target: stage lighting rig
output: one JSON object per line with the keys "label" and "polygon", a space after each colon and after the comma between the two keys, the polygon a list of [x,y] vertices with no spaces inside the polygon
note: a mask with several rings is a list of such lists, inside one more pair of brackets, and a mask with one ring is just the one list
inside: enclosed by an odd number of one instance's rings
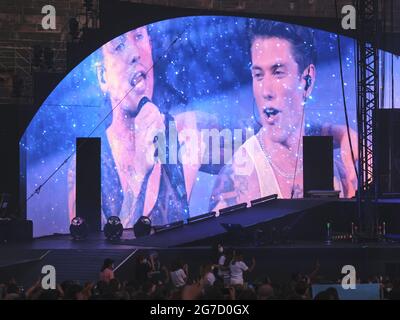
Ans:
{"label": "stage lighting rig", "polygon": [[224,215],[232,213],[237,211],[240,210],[247,208],[247,203],[245,202],[243,203],[242,203],[228,207],[224,208],[219,210],[219,215]]}
{"label": "stage lighting rig", "polygon": [[278,196],[277,194],[273,194],[268,196],[256,199],[251,201],[251,206],[253,207],[261,204],[265,204],[265,203],[278,198]]}
{"label": "stage lighting rig", "polygon": [[143,216],[141,217],[140,217],[134,225],[133,229],[136,238],[146,236],[150,234],[151,232],[151,222],[150,218]]}
{"label": "stage lighting rig", "polygon": [[188,219],[188,224],[191,224],[204,221],[213,218],[215,218],[216,212],[214,211],[212,211],[207,213],[195,216]]}
{"label": "stage lighting rig", "polygon": [[123,231],[123,227],[120,219],[116,216],[110,216],[107,220],[107,222],[104,228],[104,233],[107,240],[111,241],[115,241],[120,239],[122,235]]}
{"label": "stage lighting rig", "polygon": [[85,220],[81,217],[74,217],[71,222],[70,229],[70,233],[74,240],[85,240],[88,234],[88,226]]}

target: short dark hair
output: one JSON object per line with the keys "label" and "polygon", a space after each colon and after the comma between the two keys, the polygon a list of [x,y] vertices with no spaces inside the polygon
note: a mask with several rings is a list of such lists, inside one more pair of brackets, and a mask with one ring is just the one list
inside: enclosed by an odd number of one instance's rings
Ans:
{"label": "short dark hair", "polygon": [[106,258],[104,261],[103,265],[101,269],[101,273],[102,272],[106,269],[110,267],[111,267],[114,262],[115,261],[109,258]]}
{"label": "short dark hair", "polygon": [[250,49],[256,37],[267,38],[277,37],[286,40],[291,43],[294,57],[296,62],[298,65],[300,74],[311,64],[316,64],[316,49],[314,39],[314,31],[310,28],[276,21],[251,18],[248,23],[248,34]]}

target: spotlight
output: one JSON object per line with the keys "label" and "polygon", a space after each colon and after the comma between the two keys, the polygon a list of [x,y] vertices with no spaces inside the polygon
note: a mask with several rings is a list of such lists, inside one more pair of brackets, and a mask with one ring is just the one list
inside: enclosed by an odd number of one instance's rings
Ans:
{"label": "spotlight", "polygon": [[251,202],[251,206],[253,207],[258,205],[263,204],[269,201],[277,199],[278,195],[277,194],[274,194],[264,197],[252,200]]}
{"label": "spotlight", "polygon": [[104,228],[104,233],[107,240],[114,241],[118,240],[121,238],[123,231],[123,227],[121,223],[121,220],[116,216],[110,216],[107,220],[107,222]]}
{"label": "spotlight", "polygon": [[211,218],[215,218],[216,212],[214,211],[195,216],[188,219],[188,224],[190,224],[198,222],[207,220]]}
{"label": "spotlight", "polygon": [[245,202],[243,203],[242,203],[228,207],[224,208],[219,210],[219,214],[221,215],[230,213],[235,212],[239,210],[247,208],[247,203]]}
{"label": "spotlight", "polygon": [[86,238],[88,234],[88,226],[85,221],[82,217],[74,217],[71,222],[70,229],[70,233],[72,236],[74,240],[82,240]]}
{"label": "spotlight", "polygon": [[151,220],[147,217],[143,216],[138,219],[133,228],[134,232],[136,238],[146,236],[150,234],[151,230]]}

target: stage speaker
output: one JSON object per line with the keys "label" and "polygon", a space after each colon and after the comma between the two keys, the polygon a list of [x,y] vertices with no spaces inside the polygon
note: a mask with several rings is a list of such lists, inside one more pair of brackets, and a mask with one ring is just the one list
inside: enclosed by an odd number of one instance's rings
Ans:
{"label": "stage speaker", "polygon": [[20,159],[19,136],[18,138],[19,130],[19,109],[18,105],[8,104],[10,105],[5,104],[0,107],[0,148],[1,152],[0,161],[0,193],[8,193],[12,195],[11,200],[8,204],[9,212],[16,212],[17,210],[20,182],[19,184],[20,174]]}
{"label": "stage speaker", "polygon": [[400,143],[398,139],[400,136],[400,109],[379,109],[375,111],[374,117],[375,116],[376,131],[374,142],[376,167],[377,175],[378,191],[380,195],[400,193]]}
{"label": "stage speaker", "polygon": [[333,137],[331,136],[303,136],[303,183],[304,197],[310,197],[309,191],[322,190],[333,190]]}
{"label": "stage speaker", "polygon": [[76,143],[77,152],[76,153],[76,215],[83,218],[87,223],[90,231],[101,231],[101,138],[77,138]]}

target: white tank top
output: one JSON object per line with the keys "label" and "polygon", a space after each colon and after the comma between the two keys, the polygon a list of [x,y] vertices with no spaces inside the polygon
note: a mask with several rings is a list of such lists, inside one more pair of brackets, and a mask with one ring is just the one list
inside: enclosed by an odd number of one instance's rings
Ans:
{"label": "white tank top", "polygon": [[[260,191],[260,197],[267,196],[273,194],[277,194],[278,198],[282,198],[282,194],[277,180],[275,174],[271,165],[268,161],[264,152],[261,147],[256,135],[255,135],[250,138],[240,147],[238,151],[242,148],[246,149],[246,153],[250,159],[249,159],[252,163],[253,167],[256,171],[259,189]],[[334,190],[341,190],[341,196],[343,196],[343,190],[342,185],[339,179],[337,178],[338,176],[336,161],[334,161]]]}

